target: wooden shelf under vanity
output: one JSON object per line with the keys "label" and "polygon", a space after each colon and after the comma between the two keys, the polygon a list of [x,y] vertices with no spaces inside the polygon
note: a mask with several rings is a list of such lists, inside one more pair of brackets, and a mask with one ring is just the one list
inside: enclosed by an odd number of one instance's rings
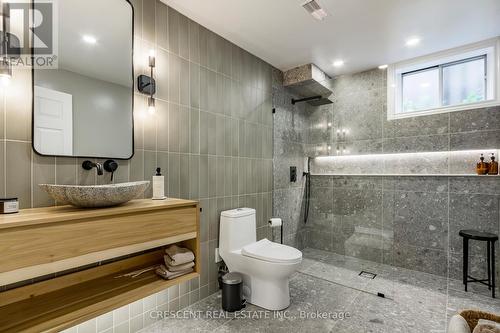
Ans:
{"label": "wooden shelf under vanity", "polygon": [[[122,306],[198,276],[200,272],[199,251],[199,205],[194,201],[172,199],[165,201],[137,200],[118,207],[91,210],[68,207],[57,207],[22,210],[18,215],[0,216],[0,286],[67,270],[71,272],[39,282],[0,292],[0,332],[57,332]],[[177,243],[192,250],[196,256],[194,272],[172,280],[165,280],[159,277],[151,270],[134,278],[123,275],[137,270],[154,266],[163,262],[163,246]],[[104,261],[109,263],[82,270],[74,270],[82,266]]]}

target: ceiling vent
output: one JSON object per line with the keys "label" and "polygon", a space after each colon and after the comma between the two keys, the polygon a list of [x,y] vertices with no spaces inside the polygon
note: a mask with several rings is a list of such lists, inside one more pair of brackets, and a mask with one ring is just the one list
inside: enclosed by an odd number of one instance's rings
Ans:
{"label": "ceiling vent", "polygon": [[319,20],[323,20],[327,15],[326,11],[320,6],[316,0],[309,0],[311,1],[307,1],[302,5],[304,9],[305,8],[308,13],[312,15],[315,19]]}

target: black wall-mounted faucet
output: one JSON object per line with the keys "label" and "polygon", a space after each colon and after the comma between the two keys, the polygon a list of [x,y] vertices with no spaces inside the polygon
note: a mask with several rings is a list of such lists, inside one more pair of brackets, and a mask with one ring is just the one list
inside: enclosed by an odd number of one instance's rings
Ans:
{"label": "black wall-mounted faucet", "polygon": [[103,163],[95,163],[89,160],[84,161],[82,164],[82,168],[86,170],[92,170],[92,168],[96,168],[97,172],[97,175],[103,175],[105,170],[106,171],[111,173],[111,182],[113,179],[114,173],[118,168],[118,163],[114,160],[109,159],[111,160],[107,160]]}
{"label": "black wall-mounted faucet", "polygon": [[111,174],[111,181],[113,181],[114,173],[118,168],[119,165],[118,164],[115,160],[106,160],[103,166],[105,171],[110,172]]}
{"label": "black wall-mounted faucet", "polygon": [[92,168],[96,168],[97,172],[97,175],[103,175],[104,171],[103,173],[104,169],[103,164],[99,163],[95,163],[89,160],[87,160],[82,163],[82,168],[86,170],[91,170]]}

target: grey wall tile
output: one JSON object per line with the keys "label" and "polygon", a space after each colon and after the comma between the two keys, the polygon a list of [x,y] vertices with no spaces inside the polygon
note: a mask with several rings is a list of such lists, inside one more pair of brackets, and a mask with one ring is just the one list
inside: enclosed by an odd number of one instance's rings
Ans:
{"label": "grey wall tile", "polygon": [[[56,174],[55,183],[61,185],[72,185],[76,184],[77,175],[77,171],[80,166],[76,162],[75,164],[75,159],[71,158],[56,157]],[[137,155],[137,150],[136,153]]]}
{"label": "grey wall tile", "polygon": [[[155,173],[155,171],[158,165],[157,162],[157,155],[156,151],[146,151],[148,150],[144,151],[144,172],[143,179],[152,181],[152,177]],[[149,186],[145,192],[144,195],[147,199],[148,198],[152,197],[153,192],[152,191],[152,186]],[[164,175],[166,170],[164,170]]]}
{"label": "grey wall tile", "polygon": [[210,116],[207,112],[201,111],[200,111],[200,154],[208,154],[209,152],[208,146],[209,146],[208,142],[209,132],[209,116]]}
{"label": "grey wall tile", "polygon": [[217,73],[213,71],[208,71],[207,81],[208,103],[208,111],[213,112],[211,113],[216,113],[218,112],[217,107]]}
{"label": "grey wall tile", "polygon": [[209,107],[209,94],[208,90],[209,80],[209,70],[203,67],[200,67],[200,108],[203,110],[208,111]]}
{"label": "grey wall tile", "polygon": [[192,62],[198,64],[200,63],[200,49],[199,44],[200,32],[200,26],[195,22],[191,20],[189,20],[189,57]]}
{"label": "grey wall tile", "polygon": [[190,129],[191,131],[190,124],[190,109],[187,107],[181,106],[179,112],[179,151],[183,153],[190,153]]}
{"label": "grey wall tile", "polygon": [[199,37],[200,57],[200,64],[201,66],[208,67],[208,40],[209,30],[202,26],[200,26],[199,31]]}
{"label": "grey wall tile", "polygon": [[[164,4],[161,0],[156,0],[156,21],[155,19],[156,27],[156,36],[157,40],[156,41],[159,47],[163,48],[163,49],[167,50],[169,45],[168,42],[168,6]],[[136,10],[136,16],[138,16],[137,8]]]}
{"label": "grey wall tile", "polygon": [[156,166],[157,168],[161,168],[161,174],[162,174],[164,178],[163,179],[164,182],[163,187],[165,194],[165,196],[168,196],[168,179],[169,171],[168,166],[169,168],[168,161],[168,153],[166,152],[158,152],[156,155]]}
{"label": "grey wall tile", "polygon": [[189,198],[192,199],[196,199],[200,197],[199,194],[199,175],[200,157],[197,155],[190,155],[189,158]]}
{"label": "grey wall tile", "polygon": [[200,108],[200,68],[198,64],[190,62],[190,67],[189,72],[190,78],[190,82],[189,80],[190,86],[189,90],[190,94],[190,103],[191,107],[196,108]]}
{"label": "grey wall tile", "polygon": [[142,0],[142,13],[143,19],[142,23],[143,29],[143,38],[148,41],[153,43],[156,39],[155,31],[156,25],[156,15],[155,8],[156,10],[157,0]]}
{"label": "grey wall tile", "polygon": [[217,61],[218,52],[217,41],[217,37],[212,31],[208,31],[206,37],[207,35],[207,66],[210,70],[215,71],[217,71],[217,67],[218,59]]}
{"label": "grey wall tile", "polygon": [[466,133],[456,133],[450,135],[450,150],[460,150],[483,149],[495,149],[500,146],[500,130],[492,130],[490,131],[482,131]]}
{"label": "grey wall tile", "polygon": [[185,59],[189,59],[190,54],[189,47],[190,49],[189,30],[189,19],[185,16],[181,14],[179,14],[179,55]]}
{"label": "grey wall tile", "polygon": [[224,117],[220,115],[216,115],[215,117],[216,129],[215,127],[216,147],[216,155],[220,156],[224,156],[225,152],[225,139],[226,124],[225,117]]}
{"label": "grey wall tile", "polygon": [[169,151],[169,105],[167,102],[160,100],[156,100],[156,116],[155,114],[157,125],[157,131],[156,135],[157,149],[160,151]]}
{"label": "grey wall tile", "polygon": [[176,153],[169,153],[168,179],[168,196],[176,198],[180,196],[181,191],[180,190],[180,179],[181,175],[180,166],[180,155]]}
{"label": "grey wall tile", "polygon": [[144,152],[145,151],[136,149],[134,155],[130,161],[130,181],[136,181],[143,180],[144,170]]}
{"label": "grey wall tile", "polygon": [[180,103],[180,86],[181,64],[181,58],[175,55],[170,54],[169,59],[169,69],[168,67],[169,73],[168,77],[169,79],[169,85],[168,83],[169,90],[168,101],[175,103]]}
{"label": "grey wall tile", "polygon": [[224,195],[226,177],[226,173],[225,169],[226,165],[224,157],[217,157],[216,160],[216,196],[219,197],[223,197]]}
{"label": "grey wall tile", "polygon": [[169,94],[168,96],[169,89],[170,75],[168,75],[169,71],[169,60],[171,56],[168,52],[162,49],[156,49],[156,74],[155,78],[157,85],[157,92],[156,96],[158,99],[169,100]]}
{"label": "grey wall tile", "polygon": [[184,154],[180,154],[180,161],[179,166],[180,170],[179,175],[179,197],[185,199],[189,199],[190,191],[190,180],[191,182],[190,173],[190,164],[189,155]]}
{"label": "grey wall tile", "polygon": [[496,106],[496,107],[477,109],[450,113],[450,132],[454,133],[461,132],[467,132],[491,130],[496,130],[500,129],[500,106]]}
{"label": "grey wall tile", "polygon": [[389,121],[385,119],[384,133],[384,137],[388,138],[395,137],[403,137],[429,135],[440,135],[449,133],[449,126],[450,114],[446,113],[434,115],[415,117]]}
{"label": "grey wall tile", "polygon": [[[462,239],[458,235],[460,230],[471,229],[495,233],[498,233],[499,195],[477,194],[460,194],[450,193],[450,223],[449,227],[450,237],[450,251],[458,253],[462,253]],[[484,255],[485,249],[480,242],[471,242],[470,246],[470,250],[471,255]]]}
{"label": "grey wall tile", "polygon": [[46,157],[35,154],[33,154],[33,206],[40,207],[52,206],[56,203],[54,201],[46,192],[39,188],[38,184],[55,184],[55,177],[56,173],[55,162],[55,157]]}
{"label": "grey wall tile", "polygon": [[180,104],[185,105],[189,105],[191,104],[190,95],[190,63],[186,60],[181,58],[180,61],[180,84],[179,82],[180,88]]}
{"label": "grey wall tile", "polygon": [[179,152],[180,146],[179,144],[180,138],[180,108],[177,104],[169,103],[168,136],[169,152]]}
{"label": "grey wall tile", "polygon": [[209,196],[209,165],[208,161],[209,159],[207,155],[200,155],[199,162],[199,197],[202,198],[208,198]]}
{"label": "grey wall tile", "polygon": [[7,125],[5,134],[7,139],[25,141],[31,141],[31,117],[32,113],[31,98],[31,71],[23,69],[19,69],[13,68],[13,78],[10,83],[8,95],[5,97],[6,121]]}
{"label": "grey wall tile", "polygon": [[200,111],[196,109],[190,109],[190,114],[189,119],[190,123],[189,127],[190,137],[189,143],[190,141],[190,153],[195,154],[199,154],[200,152]]}
{"label": "grey wall tile", "polygon": [[209,197],[216,197],[217,195],[217,161],[216,157],[210,156],[208,158],[208,183]]}
{"label": "grey wall tile", "polygon": [[168,9],[168,46],[169,51],[175,54],[179,54],[179,13],[175,10],[170,7]]}
{"label": "grey wall tile", "polygon": [[406,137],[391,139],[384,139],[383,144],[383,151],[386,153],[395,153],[418,152],[449,151],[449,139],[448,135],[433,135],[431,136]]}
{"label": "grey wall tile", "polygon": [[447,248],[448,232],[448,209],[447,211],[448,195],[444,193],[410,192],[396,192],[394,196],[395,199],[394,210],[395,208],[393,232],[394,230],[394,242],[398,243],[441,250],[445,252]]}
{"label": "grey wall tile", "polygon": [[216,130],[217,122],[216,117],[213,113],[208,113],[207,116],[207,126],[208,126],[207,130],[208,134],[207,138],[208,148],[208,154],[212,155],[216,155],[217,139],[217,135]]}
{"label": "grey wall tile", "polygon": [[6,174],[8,175],[6,179],[6,196],[11,197],[17,197],[19,201],[19,208],[27,208],[31,207],[31,187],[32,183],[31,178],[31,155],[32,155],[30,143],[16,142],[6,142],[5,162]]}
{"label": "grey wall tile", "polygon": [[157,122],[155,117],[153,116],[145,116],[143,120],[142,119],[143,135],[144,149],[147,150],[156,150],[157,148]]}

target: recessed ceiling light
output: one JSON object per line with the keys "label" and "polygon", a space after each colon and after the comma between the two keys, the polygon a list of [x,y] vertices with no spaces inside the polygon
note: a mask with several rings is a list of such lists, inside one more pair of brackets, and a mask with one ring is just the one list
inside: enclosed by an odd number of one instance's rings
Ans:
{"label": "recessed ceiling light", "polygon": [[323,20],[327,15],[326,11],[322,8],[321,7],[316,0],[307,0],[302,6],[304,9],[316,19],[319,20]]}
{"label": "recessed ceiling light", "polygon": [[381,65],[377,68],[381,69],[385,69],[388,68],[388,65],[386,64],[382,65]]}
{"label": "recessed ceiling light", "polygon": [[333,62],[333,66],[336,67],[340,67],[344,65],[344,61],[342,60],[337,60]]}
{"label": "recessed ceiling light", "polygon": [[409,47],[412,47],[418,45],[420,42],[421,41],[420,38],[416,37],[412,37],[408,39],[407,38],[405,45]]}
{"label": "recessed ceiling light", "polygon": [[93,45],[97,43],[97,39],[94,37],[90,35],[84,35],[82,38],[84,42],[89,43],[87,44],[91,44]]}

